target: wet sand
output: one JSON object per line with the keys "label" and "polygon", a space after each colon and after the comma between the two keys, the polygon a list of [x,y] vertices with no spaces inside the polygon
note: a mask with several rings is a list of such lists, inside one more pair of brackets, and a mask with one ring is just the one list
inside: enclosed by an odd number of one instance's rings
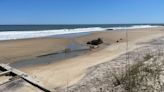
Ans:
{"label": "wet sand", "polygon": [[39,55],[40,55],[53,52],[63,50],[65,47],[69,42],[67,39],[61,39],[45,38],[37,38],[35,39],[18,40],[8,41],[1,41],[0,44],[0,63],[9,63],[23,59],[25,59],[35,57]]}
{"label": "wet sand", "polygon": [[[113,30],[115,31],[101,32],[96,32],[89,35],[82,36],[69,39],[44,38],[40,39],[34,39],[15,41],[4,42],[0,42],[0,51],[6,52],[0,54],[1,57],[5,57],[10,58],[8,62],[5,58],[1,59],[1,62],[4,62],[9,63],[14,61],[18,59],[13,59],[12,57],[20,59],[21,58],[32,56],[33,57],[40,55],[44,53],[48,53],[63,49],[70,41],[74,41],[80,44],[85,45],[87,41],[91,40],[96,39],[99,37],[103,39],[104,40],[104,44],[100,46],[100,47],[97,51],[97,49],[76,57],[63,60],[46,65],[41,65],[33,67],[20,68],[20,70],[26,72],[35,77],[45,84],[46,87],[52,90],[57,87],[65,86],[74,84],[78,81],[84,76],[87,71],[87,69],[95,65],[103,63],[111,60],[126,52],[127,46],[126,30]],[[152,39],[162,36],[164,36],[164,32],[161,31],[164,30],[163,26],[160,28],[156,28],[138,29],[128,30],[128,44],[129,42],[128,49],[129,51],[141,46],[143,45],[137,45],[137,43],[150,41]],[[54,47],[58,44],[57,48]],[[118,43],[116,42],[118,39]]]}

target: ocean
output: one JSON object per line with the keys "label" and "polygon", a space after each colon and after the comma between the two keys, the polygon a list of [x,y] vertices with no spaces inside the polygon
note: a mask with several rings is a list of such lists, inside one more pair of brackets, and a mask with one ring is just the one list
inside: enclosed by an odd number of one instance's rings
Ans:
{"label": "ocean", "polygon": [[118,29],[131,29],[144,28],[148,28],[155,27],[164,26],[164,24],[92,24],[92,25],[90,24],[86,25],[88,24],[83,25],[82,24],[78,25],[0,25],[0,41],[7,40],[21,39],[34,38],[43,37],[59,35],[67,34],[80,33],[90,32],[97,31],[107,31],[109,29],[117,30]]}

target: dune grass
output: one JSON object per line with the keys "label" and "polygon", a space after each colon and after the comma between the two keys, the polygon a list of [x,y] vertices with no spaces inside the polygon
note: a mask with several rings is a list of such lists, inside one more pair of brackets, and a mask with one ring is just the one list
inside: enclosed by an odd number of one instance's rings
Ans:
{"label": "dune grass", "polygon": [[[117,75],[119,74],[113,74],[115,81],[113,81],[114,86],[120,86],[120,85],[126,90],[130,92],[149,92],[151,90],[153,92],[155,91],[153,90],[159,90],[161,89],[163,85],[160,80],[160,77],[162,70],[163,72],[162,68],[163,64],[161,65],[156,62],[157,60],[158,59],[149,54],[148,54],[144,56],[143,61],[139,61],[135,64],[131,66],[127,69],[125,73],[121,74]],[[148,62],[149,64],[146,63]]]}

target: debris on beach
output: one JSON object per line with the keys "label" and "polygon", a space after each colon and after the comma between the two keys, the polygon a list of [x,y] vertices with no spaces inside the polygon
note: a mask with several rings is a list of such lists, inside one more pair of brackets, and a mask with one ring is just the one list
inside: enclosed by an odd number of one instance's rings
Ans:
{"label": "debris on beach", "polygon": [[100,38],[96,39],[95,39],[87,42],[86,44],[90,46],[90,49],[93,49],[99,47],[100,44],[103,44],[103,40]]}

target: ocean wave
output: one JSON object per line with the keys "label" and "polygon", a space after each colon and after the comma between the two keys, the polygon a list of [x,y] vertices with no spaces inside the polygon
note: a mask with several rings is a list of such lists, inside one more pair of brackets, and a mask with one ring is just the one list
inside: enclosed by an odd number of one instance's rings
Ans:
{"label": "ocean wave", "polygon": [[126,29],[135,29],[148,28],[160,27],[162,26],[158,26],[152,25],[154,26],[150,25],[133,25],[135,26],[127,27],[112,27],[113,30]]}
{"label": "ocean wave", "polygon": [[0,38],[1,42],[3,40],[7,40],[22,39],[33,38],[44,37],[57,35],[68,34],[75,33],[90,32],[102,31],[106,30],[100,27],[95,27],[93,28],[85,28],[69,29],[65,29],[55,30],[51,30],[35,31],[6,31],[0,32]]}
{"label": "ocean wave", "polygon": [[90,32],[103,31],[107,31],[109,29],[117,30],[120,29],[132,29],[145,28],[149,28],[158,27],[160,26],[144,25],[132,25],[134,26],[126,27],[112,27],[106,28],[98,27],[84,28],[68,29],[51,30],[33,31],[6,31],[0,32],[0,41],[4,40],[8,40],[21,39],[33,38],[44,37],[57,35],[68,34],[77,33]]}

